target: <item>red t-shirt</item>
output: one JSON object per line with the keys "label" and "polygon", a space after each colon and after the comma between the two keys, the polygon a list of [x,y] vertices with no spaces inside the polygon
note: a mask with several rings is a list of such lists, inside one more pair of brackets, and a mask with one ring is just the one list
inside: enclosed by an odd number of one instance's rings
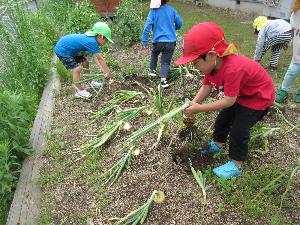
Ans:
{"label": "red t-shirt", "polygon": [[233,97],[237,96],[236,102],[241,105],[251,109],[260,110],[264,110],[272,104],[275,98],[275,89],[274,84],[271,77],[264,69],[260,64],[244,56],[240,55],[231,55],[224,57],[221,67],[212,77],[210,74],[205,74],[203,82],[204,85],[211,85],[220,90],[223,89],[225,96]]}

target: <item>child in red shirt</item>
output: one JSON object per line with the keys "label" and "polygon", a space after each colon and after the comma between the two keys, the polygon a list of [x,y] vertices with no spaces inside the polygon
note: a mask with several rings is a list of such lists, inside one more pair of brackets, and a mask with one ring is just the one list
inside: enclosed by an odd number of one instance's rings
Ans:
{"label": "child in red shirt", "polygon": [[[216,119],[214,128],[213,138],[208,147],[200,147],[199,150],[202,154],[209,153],[217,153],[223,151],[223,145],[226,141],[229,134],[229,154],[230,160],[225,164],[214,169],[213,172],[218,176],[227,179],[240,175],[242,172],[242,163],[247,160],[250,130],[267,112],[269,106],[273,103],[275,96],[275,90],[273,82],[269,75],[260,64],[242,55],[237,55],[237,51],[236,47],[233,43],[229,44],[225,43],[225,38],[223,30],[219,25],[211,22],[204,22],[192,27],[188,33],[184,36],[184,44],[183,55],[176,62],[177,65],[193,62],[195,68],[205,73],[205,75],[202,86],[190,104],[188,108],[185,109],[184,114],[192,117],[195,113],[208,111],[221,110]],[[210,103],[202,103],[205,98],[209,95],[213,87],[224,92],[223,98]]]}

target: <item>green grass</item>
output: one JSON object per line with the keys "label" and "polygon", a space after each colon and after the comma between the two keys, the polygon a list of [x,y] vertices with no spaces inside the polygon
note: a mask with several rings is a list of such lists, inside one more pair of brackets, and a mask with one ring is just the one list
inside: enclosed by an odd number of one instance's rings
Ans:
{"label": "green grass", "polygon": [[249,222],[253,222],[262,217],[262,221],[266,224],[271,221],[270,225],[271,224],[289,224],[290,222],[284,215],[280,214],[280,197],[278,198],[282,193],[285,185],[281,183],[277,183],[261,194],[258,198],[254,198],[255,195],[271,181],[279,175],[280,175],[282,171],[279,171],[277,167],[271,166],[268,166],[261,168],[254,173],[246,172],[242,176],[237,179],[227,181],[219,179],[217,179],[217,184],[219,191],[224,197],[229,205],[233,207],[239,208],[243,217],[245,221]]}

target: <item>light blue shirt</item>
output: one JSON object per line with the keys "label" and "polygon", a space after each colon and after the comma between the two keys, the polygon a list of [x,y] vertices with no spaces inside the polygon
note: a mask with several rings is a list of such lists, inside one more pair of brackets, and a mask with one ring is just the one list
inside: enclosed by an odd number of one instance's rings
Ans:
{"label": "light blue shirt", "polygon": [[156,9],[151,9],[147,17],[147,18],[142,36],[142,43],[144,46],[148,45],[148,37],[151,29],[152,29],[153,35],[152,39],[152,43],[163,42],[176,42],[177,40],[176,30],[180,29],[182,25],[182,20],[181,16],[177,13],[176,9],[166,4]]}
{"label": "light blue shirt", "polygon": [[76,56],[79,52],[89,52],[87,53],[93,54],[100,53],[100,49],[97,40],[96,42],[96,37],[92,36],[92,37],[87,36],[84,34],[70,34],[60,38],[55,47],[55,50],[56,54],[62,57],[72,57]]}

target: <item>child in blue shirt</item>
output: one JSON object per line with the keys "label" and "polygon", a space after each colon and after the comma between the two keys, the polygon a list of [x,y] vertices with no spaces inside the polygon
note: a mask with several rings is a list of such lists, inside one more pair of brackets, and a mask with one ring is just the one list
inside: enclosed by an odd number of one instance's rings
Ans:
{"label": "child in blue shirt", "polygon": [[172,7],[167,4],[168,0],[161,0],[161,5],[157,8],[151,8],[147,18],[142,36],[142,43],[145,49],[148,45],[148,37],[151,29],[153,34],[152,41],[152,47],[150,67],[150,71],[149,75],[153,77],[157,76],[156,68],[159,54],[162,53],[161,58],[161,68],[160,72],[161,82],[162,87],[165,88],[169,87],[167,79],[169,72],[170,68],[170,64],[175,48],[177,39],[176,30],[180,29],[182,25],[182,20],[181,16],[177,13],[176,9]]}
{"label": "child in blue shirt", "polygon": [[[102,22],[97,22],[93,27],[91,31],[89,31],[84,34],[71,34],[61,37],[57,43],[55,47],[55,53],[66,68],[72,70],[73,78],[73,82],[78,90],[74,96],[77,98],[88,98],[92,95],[80,85],[80,77],[81,69],[79,64],[81,63],[83,67],[89,69],[89,63],[85,56],[85,51],[92,55],[97,65],[103,72],[105,77],[111,77],[111,72],[104,59],[100,53],[100,46],[104,45],[107,41],[113,42],[111,38],[111,31],[107,24]],[[102,84],[93,80],[90,85],[95,88],[99,88]]]}

